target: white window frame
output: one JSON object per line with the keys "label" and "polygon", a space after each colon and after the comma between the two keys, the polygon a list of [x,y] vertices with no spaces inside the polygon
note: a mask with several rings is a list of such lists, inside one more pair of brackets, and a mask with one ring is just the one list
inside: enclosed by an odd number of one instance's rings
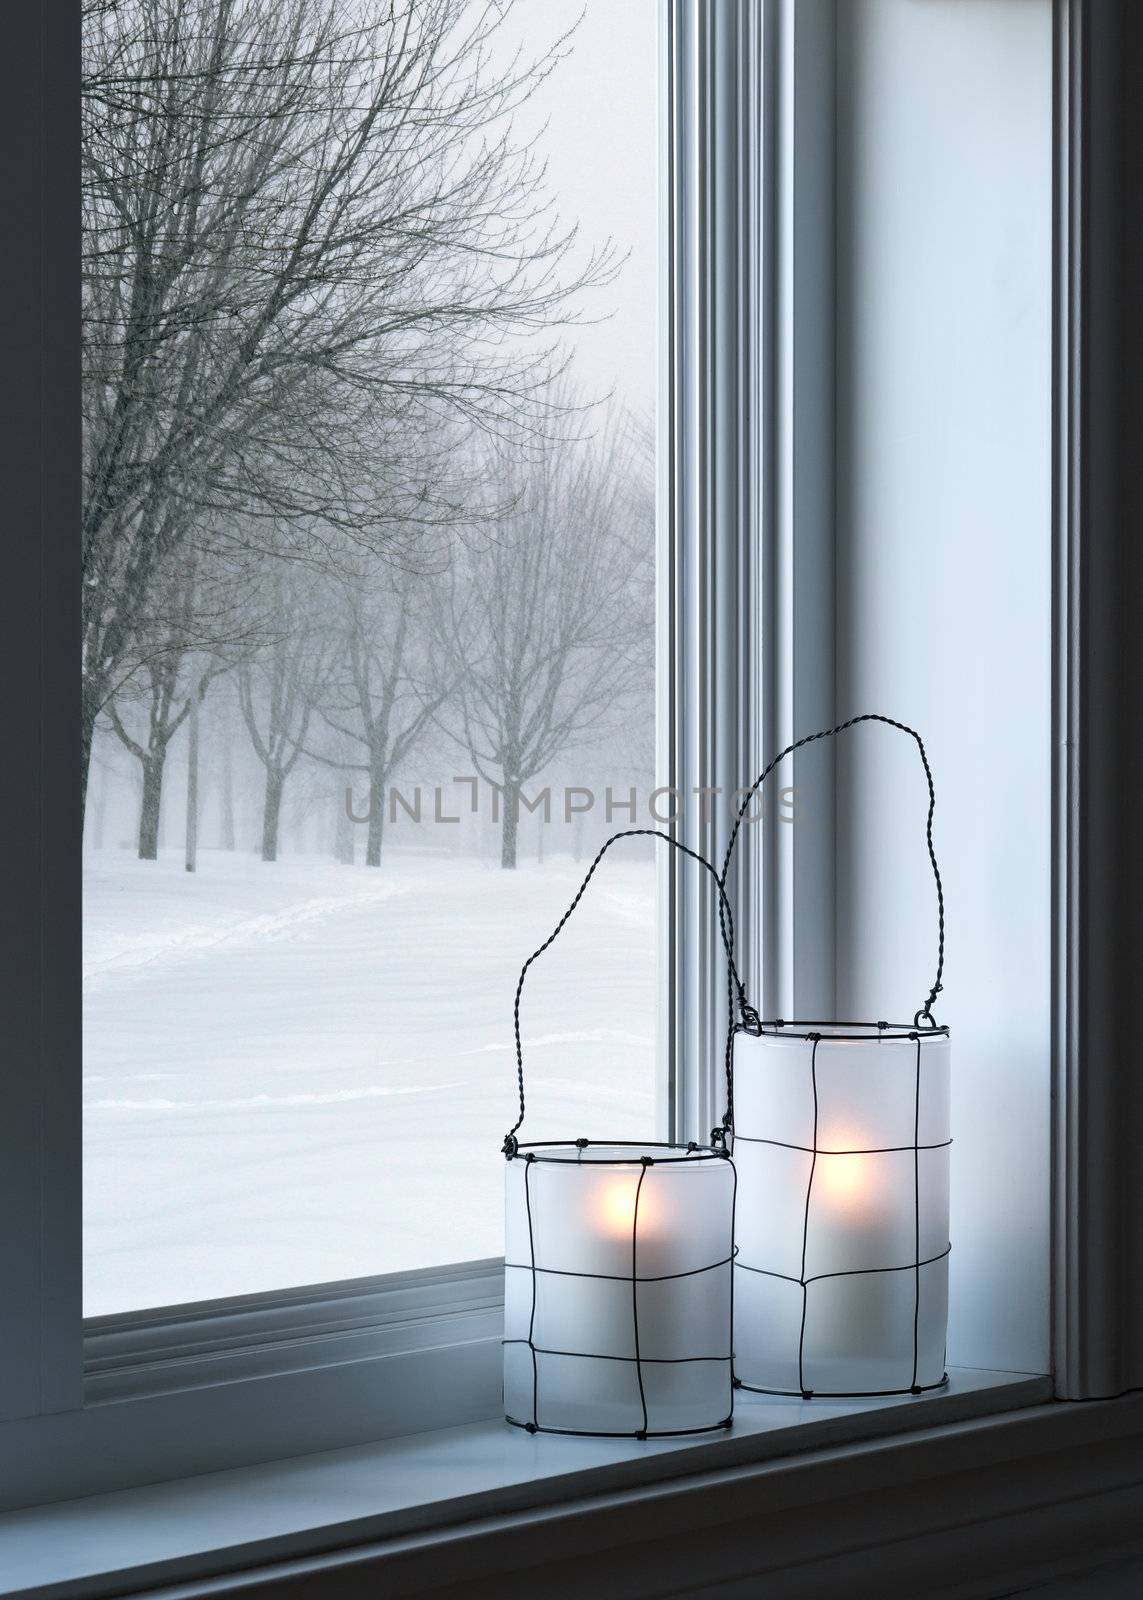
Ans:
{"label": "white window frame", "polygon": [[[30,842],[9,865],[0,1172],[0,1505],[21,1505],[498,1415],[502,1270],[492,1261],[82,1322],[79,940],[80,825],[76,715],[78,611],[72,538],[79,498],[75,265],[78,255],[78,0],[45,0],[12,11],[4,69],[9,205],[22,218],[40,213],[43,231],[22,230],[28,253],[6,258],[8,525],[43,535],[10,540],[1,637],[14,761],[2,794],[5,836]],[[664,223],[660,519],[667,570],[659,645],[675,666],[660,714],[660,759],[684,794],[716,784],[727,794],[794,730],[831,722],[832,668],[804,646],[833,586],[829,473],[834,441],[806,424],[830,386],[832,0],[662,0]],[[1125,423],[1105,377],[1126,301],[1092,295],[1091,282],[1119,245],[1113,194],[1094,181],[1116,132],[1097,90],[1113,81],[1118,7],[1056,0],[1056,736],[1054,1330],[1060,1396],[1112,1394],[1143,1382],[1143,1339],[1124,1264],[1126,1201],[1143,1201],[1129,1137],[1139,1112],[1119,1066],[1133,995],[1127,934],[1139,923],[1116,875],[1131,816],[1123,769],[1116,730],[1131,641],[1105,624],[1124,573],[1115,482],[1085,441]],[[787,828],[749,833],[733,881],[747,976],[766,1007],[796,1012],[795,969],[820,993],[830,970],[830,863]],[[664,867],[673,939],[663,949],[674,1132],[703,1137],[721,1110],[717,1039],[725,989],[706,886]],[[690,804],[679,835],[702,849],[713,843]],[[812,940],[802,898],[827,910]],[[756,900],[761,851],[767,894]],[[679,1062],[706,1063],[684,1079]]]}

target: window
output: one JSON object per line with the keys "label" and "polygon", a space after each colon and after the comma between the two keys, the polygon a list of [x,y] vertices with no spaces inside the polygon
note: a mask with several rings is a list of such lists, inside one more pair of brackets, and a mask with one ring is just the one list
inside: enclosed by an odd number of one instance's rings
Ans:
{"label": "window", "polygon": [[[89,742],[84,873],[85,1308],[96,1315],[501,1255],[500,1141],[515,1115],[511,998],[522,959],[546,937],[602,839],[617,827],[655,824],[654,500],[656,51],[654,7],[593,0],[577,21],[546,0],[499,8],[446,2],[363,10],[357,3],[217,6],[212,0],[143,0],[85,12],[85,737]],[[525,1020],[535,1130],[646,1138],[664,1113],[657,999],[657,863],[644,841],[619,856],[531,984]]]}
{"label": "window", "polygon": [[[1116,769],[1100,728],[1116,728],[1117,676],[1088,681],[1080,669],[1095,648],[1115,662],[1120,637],[1102,625],[1121,557],[1085,450],[1085,429],[1105,438],[1085,365],[1091,308],[1079,292],[1079,266],[1107,244],[1082,206],[1091,123],[1079,18],[1087,7],[990,0],[973,8],[867,0],[831,24],[835,7],[699,5],[673,0],[662,8],[657,442],[657,777],[726,795],[792,732],[833,722],[844,698],[889,697],[926,731],[936,718],[958,749],[936,759],[950,775],[941,812],[964,905],[991,939],[967,951],[967,986],[948,1003],[969,1046],[957,1134],[982,1165],[961,1188],[960,1357],[1038,1366],[1043,1358],[1047,1196],[1044,1134],[1054,1084],[1054,1330],[1061,1393],[1103,1392],[1132,1368],[1102,1221],[1131,1172],[1108,1129],[1131,1126],[1128,1103],[1120,1119],[1117,1036],[1104,1022],[1130,983],[1111,984],[1122,952],[1096,945],[1088,896],[1112,893],[1095,835],[1115,840],[1133,791],[1101,780]],[[208,1299],[168,1310],[145,1308],[175,1294],[217,1294],[220,1207],[162,1284],[161,1248],[92,1275],[93,1305],[136,1307],[83,1323],[79,1027],[79,740],[75,736],[79,597],[71,538],[79,510],[75,394],[81,377],[72,338],[78,227],[64,200],[79,190],[78,6],[13,13],[13,29],[28,28],[27,49],[9,55],[16,201],[43,226],[14,237],[11,317],[14,399],[3,436],[14,525],[45,529],[42,548],[15,538],[3,630],[13,750],[35,751],[4,791],[13,849],[6,971],[10,1069],[0,1119],[0,1492],[10,1505],[496,1415],[499,1380],[495,1262],[464,1263],[474,1239],[432,1252],[449,1229],[418,1216],[420,1272],[378,1255],[345,1264],[370,1276],[316,1288],[292,1238],[277,1255],[265,1246],[237,1302]],[[304,753],[286,777],[278,816],[278,862],[261,863],[267,768],[254,745],[240,688],[233,691],[233,755],[248,743],[246,778],[258,783],[243,827],[249,881],[288,886],[262,904],[210,898],[208,856],[226,851],[224,767],[213,720],[224,684],[247,677],[251,719],[265,744],[276,648],[290,635],[268,620],[289,611],[290,594],[263,590],[281,552],[314,515],[313,494],[379,516],[370,476],[394,441],[381,411],[312,404],[349,371],[336,351],[289,398],[329,430],[277,452],[259,489],[298,489],[273,520],[234,507],[235,480],[218,471],[210,537],[259,556],[221,577],[197,562],[175,563],[139,694],[208,589],[214,616],[240,608],[233,657],[193,696],[170,744],[165,847],[176,852],[137,864],[201,914],[167,916],[156,894],[133,949],[106,903],[102,970],[91,996],[123,1017],[149,1016],[167,1064],[133,1063],[135,1073],[169,1070],[174,1039],[199,1055],[189,1024],[201,1028],[216,985],[190,981],[213,941],[237,932],[230,954],[257,949],[275,981],[243,987],[249,1017],[258,1004],[282,1024],[303,941],[327,911],[305,879],[303,845],[330,853],[340,768]],[[843,755],[832,772],[803,763],[789,781],[804,794],[810,826],[787,828],[773,814],[746,838],[734,888],[751,989],[767,1009],[874,1004],[882,966],[905,986],[913,928],[924,925],[906,881],[895,899],[875,871],[884,850],[905,860],[893,757]],[[709,1129],[717,1104],[723,970],[702,889],[677,872],[663,874],[662,911],[652,910],[650,857],[617,871],[581,947],[555,952],[535,998],[552,1034],[614,1027],[619,927],[641,927],[649,951],[657,918],[663,980],[648,959],[632,1041],[615,1041],[614,1117],[653,1115],[680,1134]],[[401,896],[386,896],[386,860],[404,856],[426,880],[448,867],[424,842],[450,827],[471,843],[475,821],[429,825],[438,780],[455,769],[432,764],[455,740],[442,714],[409,772],[389,783],[411,804],[419,779],[422,824],[384,810],[379,869],[359,864],[368,823],[354,823],[354,867],[318,865],[361,887],[363,920]],[[162,1100],[162,1080],[138,1078],[139,1094],[87,1083],[93,1119],[127,1113],[100,1100],[142,1100],[164,1139],[212,1130],[234,1136],[229,1111],[275,1135],[290,1121],[347,1127],[344,1103],[274,1106],[225,1082],[217,1062],[184,1097],[254,1104],[207,1107],[205,1118]],[[407,530],[411,506],[448,546],[446,474],[472,471],[464,419],[443,408],[414,432],[417,472],[395,475],[384,515]],[[123,809],[123,774],[143,765],[113,728],[92,754],[87,857],[130,859],[139,817]],[[1020,672],[996,678],[1012,584],[991,562],[1011,519],[1038,562],[1043,485],[1052,474],[1052,572],[1019,573]],[[602,293],[617,319],[567,332],[577,357],[633,381],[642,333],[618,351],[625,285],[646,258],[635,254]],[[1013,896],[1043,892],[1045,693],[1039,653],[1052,653],[1051,975],[1036,912],[1016,931]],[[134,1247],[152,1217],[155,1243],[173,1225],[167,1193],[173,1147],[129,1154],[146,1195],[119,1193]],[[617,7],[594,35],[592,6],[581,35],[592,84],[631,136],[632,96],[607,88]],[[953,420],[926,410],[922,379],[936,352],[954,363],[967,350],[987,374],[983,399],[959,368]],[[476,503],[484,523],[515,511],[508,438],[494,434]],[[198,830],[194,874],[186,874],[185,801],[192,728],[198,722]],[[553,164],[550,185],[583,212],[589,188],[626,215],[634,202]],[[549,1039],[548,1114],[559,1119],[582,1103]],[[356,429],[354,470],[339,480],[300,469]],[[545,825],[543,875],[575,856],[576,819]],[[579,106],[574,51],[547,80],[554,141],[565,95]],[[147,1011],[137,956],[162,953],[169,1004]],[[1000,418],[993,397],[1003,392],[1020,413],[1019,447],[1006,462],[994,448]],[[973,138],[965,139],[961,104],[929,93],[948,61],[973,110]],[[648,426],[585,431],[585,459],[597,460],[601,440],[642,448]],[[111,242],[95,268],[108,276],[112,327],[124,281],[114,268],[115,206],[103,219]],[[527,54],[553,39],[553,13],[522,6]],[[308,809],[299,773],[328,766],[324,821]],[[540,863],[507,872],[488,862],[487,879],[525,898]],[[419,1013],[444,1008],[450,970],[427,968]],[[571,974],[586,993],[594,973],[602,1009],[590,1023],[570,1008]],[[151,21],[176,0],[90,8],[106,27],[114,12]],[[937,197],[924,225],[902,234],[901,196]],[[296,1141],[294,1174],[328,1171],[329,1150]],[[260,444],[261,401],[280,398],[281,373],[260,374],[251,435]],[[707,843],[700,805],[686,804],[676,827],[688,843]],[[116,58],[102,89],[128,117],[124,59]],[[419,1086],[456,1082],[446,1039]],[[540,818],[521,817],[520,862],[539,854]],[[406,1114],[396,1095],[362,1095],[360,1114]],[[339,1038],[361,1028],[360,983],[337,1019]],[[220,296],[216,311],[231,334],[250,304]],[[119,714],[136,745],[146,699],[130,699]],[[631,770],[646,773],[646,751],[609,733]],[[272,1138],[260,1150],[274,1182],[290,1175]],[[1046,327],[1044,251],[1055,255],[1051,329]],[[395,1087],[377,1075],[337,1081],[334,1091]],[[495,539],[458,541],[472,572]],[[523,906],[542,933],[563,901]],[[108,1166],[91,1168],[93,1205],[106,1201]],[[206,676],[204,635],[191,637],[197,688]],[[96,414],[112,389],[90,357]],[[169,386],[143,389],[157,427]],[[510,1100],[511,1057],[496,1064],[497,1094]],[[325,287],[308,281],[297,314],[312,313]],[[1042,1011],[1050,992],[1052,1077],[1048,1079]],[[927,165],[950,160],[955,182],[931,184]],[[230,1182],[226,1144],[211,1143],[219,1181]],[[273,196],[284,208],[296,202],[287,167]],[[541,328],[519,334],[535,357],[551,335]],[[1010,986],[1029,999],[1027,1031],[1018,1006],[1003,1005]],[[614,46],[630,79],[636,37]],[[373,597],[351,583],[343,616]],[[494,1142],[504,1115],[478,1107]],[[650,1044],[651,1015],[665,1019],[658,1052]],[[578,780],[553,757],[553,786]],[[980,814],[995,779],[1003,805]],[[988,316],[978,326],[968,314],[981,294]],[[295,1008],[282,1031],[311,1025]],[[484,849],[502,845],[484,818]]]}

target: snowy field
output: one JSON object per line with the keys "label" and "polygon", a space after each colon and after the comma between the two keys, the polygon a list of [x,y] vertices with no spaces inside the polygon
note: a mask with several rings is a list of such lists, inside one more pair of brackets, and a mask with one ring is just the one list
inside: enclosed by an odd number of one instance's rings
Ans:
{"label": "snowy field", "polygon": [[[487,1257],[502,1253],[502,1137],[516,1117],[511,1001],[521,961],[553,928],[587,867],[562,857],[507,873],[488,863],[392,852],[378,871],[299,856],[269,865],[247,855],[204,850],[196,876],[184,873],[180,851],[145,864],[124,850],[90,852],[85,864],[85,1310],[91,1315]],[[657,1112],[655,864],[612,853],[574,919],[532,972],[524,998],[525,1063],[530,1065],[527,1137],[651,1137]]]}

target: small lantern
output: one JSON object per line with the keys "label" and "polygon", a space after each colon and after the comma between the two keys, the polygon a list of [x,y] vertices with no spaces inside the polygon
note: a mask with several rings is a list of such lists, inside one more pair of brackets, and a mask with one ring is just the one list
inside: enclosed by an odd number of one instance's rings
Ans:
{"label": "small lantern", "polygon": [[732,1410],[731,1361],[731,1268],[735,1174],[722,1149],[590,1144],[580,1139],[573,1144],[521,1148],[509,1159],[507,1180],[504,1391],[506,1416],[532,1430],[648,1437],[728,1426]]}
{"label": "small lantern", "polygon": [[945,1028],[774,1023],[737,1036],[734,1066],[734,1158],[739,1181],[735,1314],[736,1376],[743,1387],[803,1396],[914,1393],[944,1384],[949,1236],[949,1042]]}
{"label": "small lantern", "polygon": [[[867,714],[798,741],[774,758],[746,795],[738,820],[771,770],[792,750],[866,722],[880,722],[910,735],[918,746],[929,790],[927,845],[938,898],[938,952],[935,982],[911,1024],[760,1021],[748,1006],[735,1036],[730,1106],[738,1182],[734,1314],[735,1381],[739,1387],[771,1393],[841,1397],[916,1393],[944,1385],[949,1251],[949,1038],[930,1010],[943,984],[944,896],[931,837],[936,792],[922,741],[913,729],[884,716]],[[736,824],[727,853],[723,883],[738,829]]]}
{"label": "small lantern", "polygon": [[655,829],[619,832],[602,847],[556,930],[524,965],[516,991],[515,1026],[520,1116],[507,1137],[504,1380],[505,1418],[528,1431],[644,1438],[729,1427],[733,1409],[731,1330],[735,1171],[724,1144],[629,1144],[581,1139],[524,1146],[516,1139],[525,1111],[519,1000],[529,967],[551,944],[576,908],[606,851],[621,837],[660,838],[700,863],[718,884],[717,872],[700,856]]}

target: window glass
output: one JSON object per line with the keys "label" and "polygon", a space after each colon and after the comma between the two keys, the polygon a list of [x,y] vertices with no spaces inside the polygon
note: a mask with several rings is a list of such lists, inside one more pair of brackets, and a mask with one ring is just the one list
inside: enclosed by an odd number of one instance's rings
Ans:
{"label": "window glass", "polygon": [[[520,963],[556,924],[598,845],[616,827],[647,824],[654,785],[656,9],[644,0],[588,0],[579,19],[558,1],[397,0],[384,8],[346,0],[90,0],[85,13],[84,204],[85,1310],[97,1314],[493,1256],[502,1251],[501,1138],[516,1116],[511,1000]],[[657,1031],[657,875],[646,840],[615,850],[573,924],[536,970],[523,1007],[535,1136],[649,1137],[664,1097]]]}

